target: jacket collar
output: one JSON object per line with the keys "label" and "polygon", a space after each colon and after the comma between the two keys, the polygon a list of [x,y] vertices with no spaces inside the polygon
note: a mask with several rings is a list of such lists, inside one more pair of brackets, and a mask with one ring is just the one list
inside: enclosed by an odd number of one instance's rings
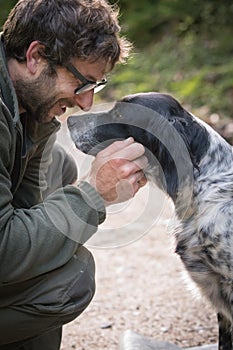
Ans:
{"label": "jacket collar", "polygon": [[0,33],[0,92],[3,98],[3,100],[13,117],[13,120],[15,124],[18,122],[19,118],[19,111],[18,102],[14,87],[8,71],[7,64],[6,56],[4,46],[2,33]]}

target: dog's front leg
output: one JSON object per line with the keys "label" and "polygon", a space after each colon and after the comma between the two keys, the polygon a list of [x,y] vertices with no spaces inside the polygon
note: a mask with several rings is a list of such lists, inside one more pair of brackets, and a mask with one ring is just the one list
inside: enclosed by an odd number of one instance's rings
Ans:
{"label": "dog's front leg", "polygon": [[221,313],[218,313],[218,317],[219,335],[219,344],[218,349],[221,350],[231,350],[233,349],[232,338],[232,326],[231,322],[224,317]]}

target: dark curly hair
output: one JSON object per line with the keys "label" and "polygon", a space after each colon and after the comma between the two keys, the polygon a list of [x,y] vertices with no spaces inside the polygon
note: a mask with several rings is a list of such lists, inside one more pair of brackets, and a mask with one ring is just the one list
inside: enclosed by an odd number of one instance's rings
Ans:
{"label": "dark curly hair", "polygon": [[118,62],[123,62],[128,56],[132,45],[124,37],[120,37],[120,27],[118,23],[118,10],[116,6],[112,6],[104,0],[20,0],[11,11],[3,27],[3,38],[7,56],[10,58],[14,58],[21,62],[25,61],[27,49],[32,41],[39,41],[44,47],[40,54],[49,61],[51,66],[62,65],[66,63],[72,58],[94,61],[98,59],[102,59],[110,62],[112,67]]}

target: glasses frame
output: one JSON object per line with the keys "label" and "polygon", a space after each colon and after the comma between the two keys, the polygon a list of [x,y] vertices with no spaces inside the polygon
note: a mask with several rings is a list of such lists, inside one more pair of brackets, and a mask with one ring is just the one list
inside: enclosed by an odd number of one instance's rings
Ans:
{"label": "glasses frame", "polygon": [[107,84],[107,80],[106,76],[100,81],[92,81],[87,79],[70,63],[69,63],[65,65],[66,69],[72,73],[75,77],[83,83],[80,87],[78,87],[74,90],[74,94],[78,95],[79,94],[84,93],[91,90],[94,90],[94,93],[96,93],[103,89],[106,85]]}

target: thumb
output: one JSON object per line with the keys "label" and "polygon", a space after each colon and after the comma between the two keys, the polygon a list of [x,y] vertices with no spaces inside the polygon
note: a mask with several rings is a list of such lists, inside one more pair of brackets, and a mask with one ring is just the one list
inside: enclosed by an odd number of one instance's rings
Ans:
{"label": "thumb", "polygon": [[98,153],[100,156],[104,157],[108,157],[114,154],[123,149],[129,145],[133,143],[134,143],[134,139],[131,137],[128,138],[124,140],[114,142],[103,150]]}

